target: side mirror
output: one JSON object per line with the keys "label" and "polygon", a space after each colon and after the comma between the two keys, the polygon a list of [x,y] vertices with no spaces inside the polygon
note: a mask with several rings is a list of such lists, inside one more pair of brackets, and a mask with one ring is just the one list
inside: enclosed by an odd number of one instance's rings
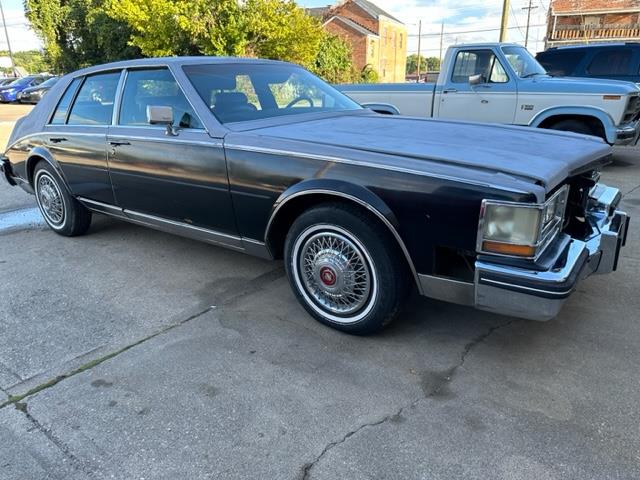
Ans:
{"label": "side mirror", "polygon": [[475,74],[477,75],[472,75],[468,77],[468,81],[470,85],[475,86],[473,85],[478,85],[482,83],[484,83],[483,75],[481,74]]}
{"label": "side mirror", "polygon": [[167,129],[166,134],[170,136],[174,136],[178,135],[178,128],[173,126],[173,109],[169,106],[158,106],[148,105],[146,109],[147,122],[152,125],[166,125]]}

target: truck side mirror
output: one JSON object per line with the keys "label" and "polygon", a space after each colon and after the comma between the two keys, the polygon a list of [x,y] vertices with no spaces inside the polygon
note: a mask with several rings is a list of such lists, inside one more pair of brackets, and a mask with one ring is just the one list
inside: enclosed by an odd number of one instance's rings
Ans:
{"label": "truck side mirror", "polygon": [[475,74],[477,75],[472,75],[468,77],[468,81],[471,86],[477,85],[483,83],[484,83],[483,75],[481,74]]}

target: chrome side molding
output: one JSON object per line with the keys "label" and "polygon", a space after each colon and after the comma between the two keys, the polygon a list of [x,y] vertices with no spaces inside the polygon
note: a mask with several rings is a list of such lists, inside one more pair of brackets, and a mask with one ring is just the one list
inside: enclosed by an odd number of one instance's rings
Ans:
{"label": "chrome side molding", "polygon": [[163,232],[170,233],[234,250],[244,252],[259,257],[268,259],[272,258],[264,242],[232,235],[182,222],[167,219],[131,210],[125,209],[109,204],[81,197],[76,198],[89,209],[95,212],[105,214],[132,223],[152,228]]}

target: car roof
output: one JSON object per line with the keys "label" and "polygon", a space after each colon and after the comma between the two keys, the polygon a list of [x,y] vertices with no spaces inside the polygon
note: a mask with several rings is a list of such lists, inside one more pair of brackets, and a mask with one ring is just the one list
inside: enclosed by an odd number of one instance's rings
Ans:
{"label": "car roof", "polygon": [[88,74],[100,71],[123,68],[177,65],[210,64],[289,64],[288,62],[264,59],[237,57],[205,56],[173,56],[171,57],[159,57],[138,59],[121,61],[87,67],[74,72],[73,75]]}
{"label": "car roof", "polygon": [[551,47],[548,49],[544,52],[565,50],[574,49],[592,49],[611,48],[627,46],[636,47],[640,47],[640,42],[604,42],[602,43],[579,44],[577,45],[567,45]]}

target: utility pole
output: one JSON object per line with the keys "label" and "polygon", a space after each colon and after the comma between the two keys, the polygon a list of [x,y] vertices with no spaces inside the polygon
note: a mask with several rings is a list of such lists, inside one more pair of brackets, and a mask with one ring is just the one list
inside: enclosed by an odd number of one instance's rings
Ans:
{"label": "utility pole", "polygon": [[501,23],[500,34],[499,41],[502,42],[506,41],[506,38],[508,27],[509,10],[510,0],[503,0],[503,5]]}
{"label": "utility pole", "polygon": [[522,9],[527,11],[526,33],[525,34],[525,49],[528,45],[528,41],[529,33],[530,22],[531,10],[538,8],[537,6],[532,6],[532,0],[529,0],[529,2],[528,7],[523,7]]}
{"label": "utility pole", "polygon": [[0,12],[4,29],[6,39],[11,63],[11,68],[14,76],[16,74],[15,64],[14,60],[10,42],[7,28],[4,13],[4,11],[1,0],[0,1]]}
{"label": "utility pole", "polygon": [[421,56],[421,24],[422,24],[421,20],[419,20],[418,27],[419,27],[418,32],[418,38],[417,59],[417,81],[415,82],[419,83],[420,81]]}

